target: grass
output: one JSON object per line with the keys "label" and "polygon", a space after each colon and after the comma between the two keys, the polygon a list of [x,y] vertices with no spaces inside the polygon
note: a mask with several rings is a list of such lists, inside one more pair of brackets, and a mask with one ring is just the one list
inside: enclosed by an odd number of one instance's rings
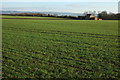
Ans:
{"label": "grass", "polygon": [[118,24],[117,26],[118,21],[88,21],[72,20],[66,21],[68,20],[21,20],[5,19],[7,20],[3,20],[3,40],[2,45],[3,43],[3,77],[6,78],[91,78],[118,78],[119,68],[119,59],[118,55],[119,51],[118,42]]}
{"label": "grass", "polygon": [[57,20],[61,19],[65,19],[66,18],[61,18],[49,17],[35,17],[31,16],[33,17],[27,16],[10,16],[6,15],[8,16],[4,15],[3,14],[2,18],[12,18],[10,19],[15,18],[21,19],[20,18],[22,19],[23,18],[31,19],[29,18],[36,19],[59,19]]}

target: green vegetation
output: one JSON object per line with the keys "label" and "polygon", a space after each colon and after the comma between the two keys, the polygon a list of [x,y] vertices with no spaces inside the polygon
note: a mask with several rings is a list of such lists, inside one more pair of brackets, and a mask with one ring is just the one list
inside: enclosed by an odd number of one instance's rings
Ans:
{"label": "green vegetation", "polygon": [[118,78],[119,67],[120,65],[118,56],[119,51],[118,42],[118,28],[117,21],[91,21],[69,20],[23,20],[3,19],[3,52],[2,50],[3,56],[3,77],[6,78],[90,78],[88,77],[95,78]]}
{"label": "green vegetation", "polygon": [[28,16],[9,16],[3,15],[2,18],[18,18],[18,19],[22,18],[20,19],[24,18],[22,19],[26,18],[31,19],[29,18],[36,19],[59,19],[57,20],[61,19],[65,19],[66,18],[62,18],[50,17],[36,17],[30,16],[32,17]]}

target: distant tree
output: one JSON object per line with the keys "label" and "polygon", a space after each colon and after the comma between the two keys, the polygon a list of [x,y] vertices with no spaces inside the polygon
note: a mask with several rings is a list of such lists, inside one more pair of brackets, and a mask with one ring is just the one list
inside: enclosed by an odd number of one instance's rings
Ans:
{"label": "distant tree", "polygon": [[96,15],[96,11],[93,11],[93,15]]}
{"label": "distant tree", "polygon": [[99,19],[100,18],[105,18],[103,17],[107,16],[107,11],[102,11],[102,12],[98,14]]}
{"label": "distant tree", "polygon": [[99,14],[103,15],[107,15],[107,11],[103,11]]}
{"label": "distant tree", "polygon": [[89,12],[84,12],[83,14],[85,17],[88,13]]}
{"label": "distant tree", "polygon": [[98,14],[98,17],[103,19],[106,20],[118,20],[119,19],[119,15],[114,13],[111,13],[111,11],[108,15],[107,11],[102,11],[102,12]]}

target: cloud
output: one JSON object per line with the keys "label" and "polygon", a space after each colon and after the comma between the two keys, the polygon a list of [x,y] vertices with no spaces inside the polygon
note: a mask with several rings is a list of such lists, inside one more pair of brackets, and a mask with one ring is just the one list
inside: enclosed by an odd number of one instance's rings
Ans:
{"label": "cloud", "polygon": [[87,11],[103,11],[105,10],[109,12],[118,12],[118,6],[117,2],[100,2],[102,3],[98,2],[90,2],[92,3],[88,2],[73,2],[75,3],[69,2],[70,3],[64,2],[49,2],[51,3],[47,2],[33,2],[35,3],[31,2],[32,3],[24,2],[25,3],[21,2],[7,2],[9,3],[4,3],[3,8],[3,10],[7,10],[11,11],[12,10],[17,11],[15,10],[24,11],[22,10],[27,11],[46,11],[61,12],[72,12],[79,13]]}

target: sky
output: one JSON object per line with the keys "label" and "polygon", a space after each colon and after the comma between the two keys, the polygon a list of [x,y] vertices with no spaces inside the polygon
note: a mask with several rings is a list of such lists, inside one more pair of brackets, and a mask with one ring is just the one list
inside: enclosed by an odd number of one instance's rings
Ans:
{"label": "sky", "polygon": [[47,12],[65,12],[80,13],[87,11],[105,11],[105,10],[109,12],[117,13],[118,11],[118,1],[120,0],[99,0],[101,1],[97,0],[3,0],[2,3],[2,10],[5,11],[32,11]]}
{"label": "sky", "polygon": [[1,0],[4,2],[118,2],[120,0]]}

